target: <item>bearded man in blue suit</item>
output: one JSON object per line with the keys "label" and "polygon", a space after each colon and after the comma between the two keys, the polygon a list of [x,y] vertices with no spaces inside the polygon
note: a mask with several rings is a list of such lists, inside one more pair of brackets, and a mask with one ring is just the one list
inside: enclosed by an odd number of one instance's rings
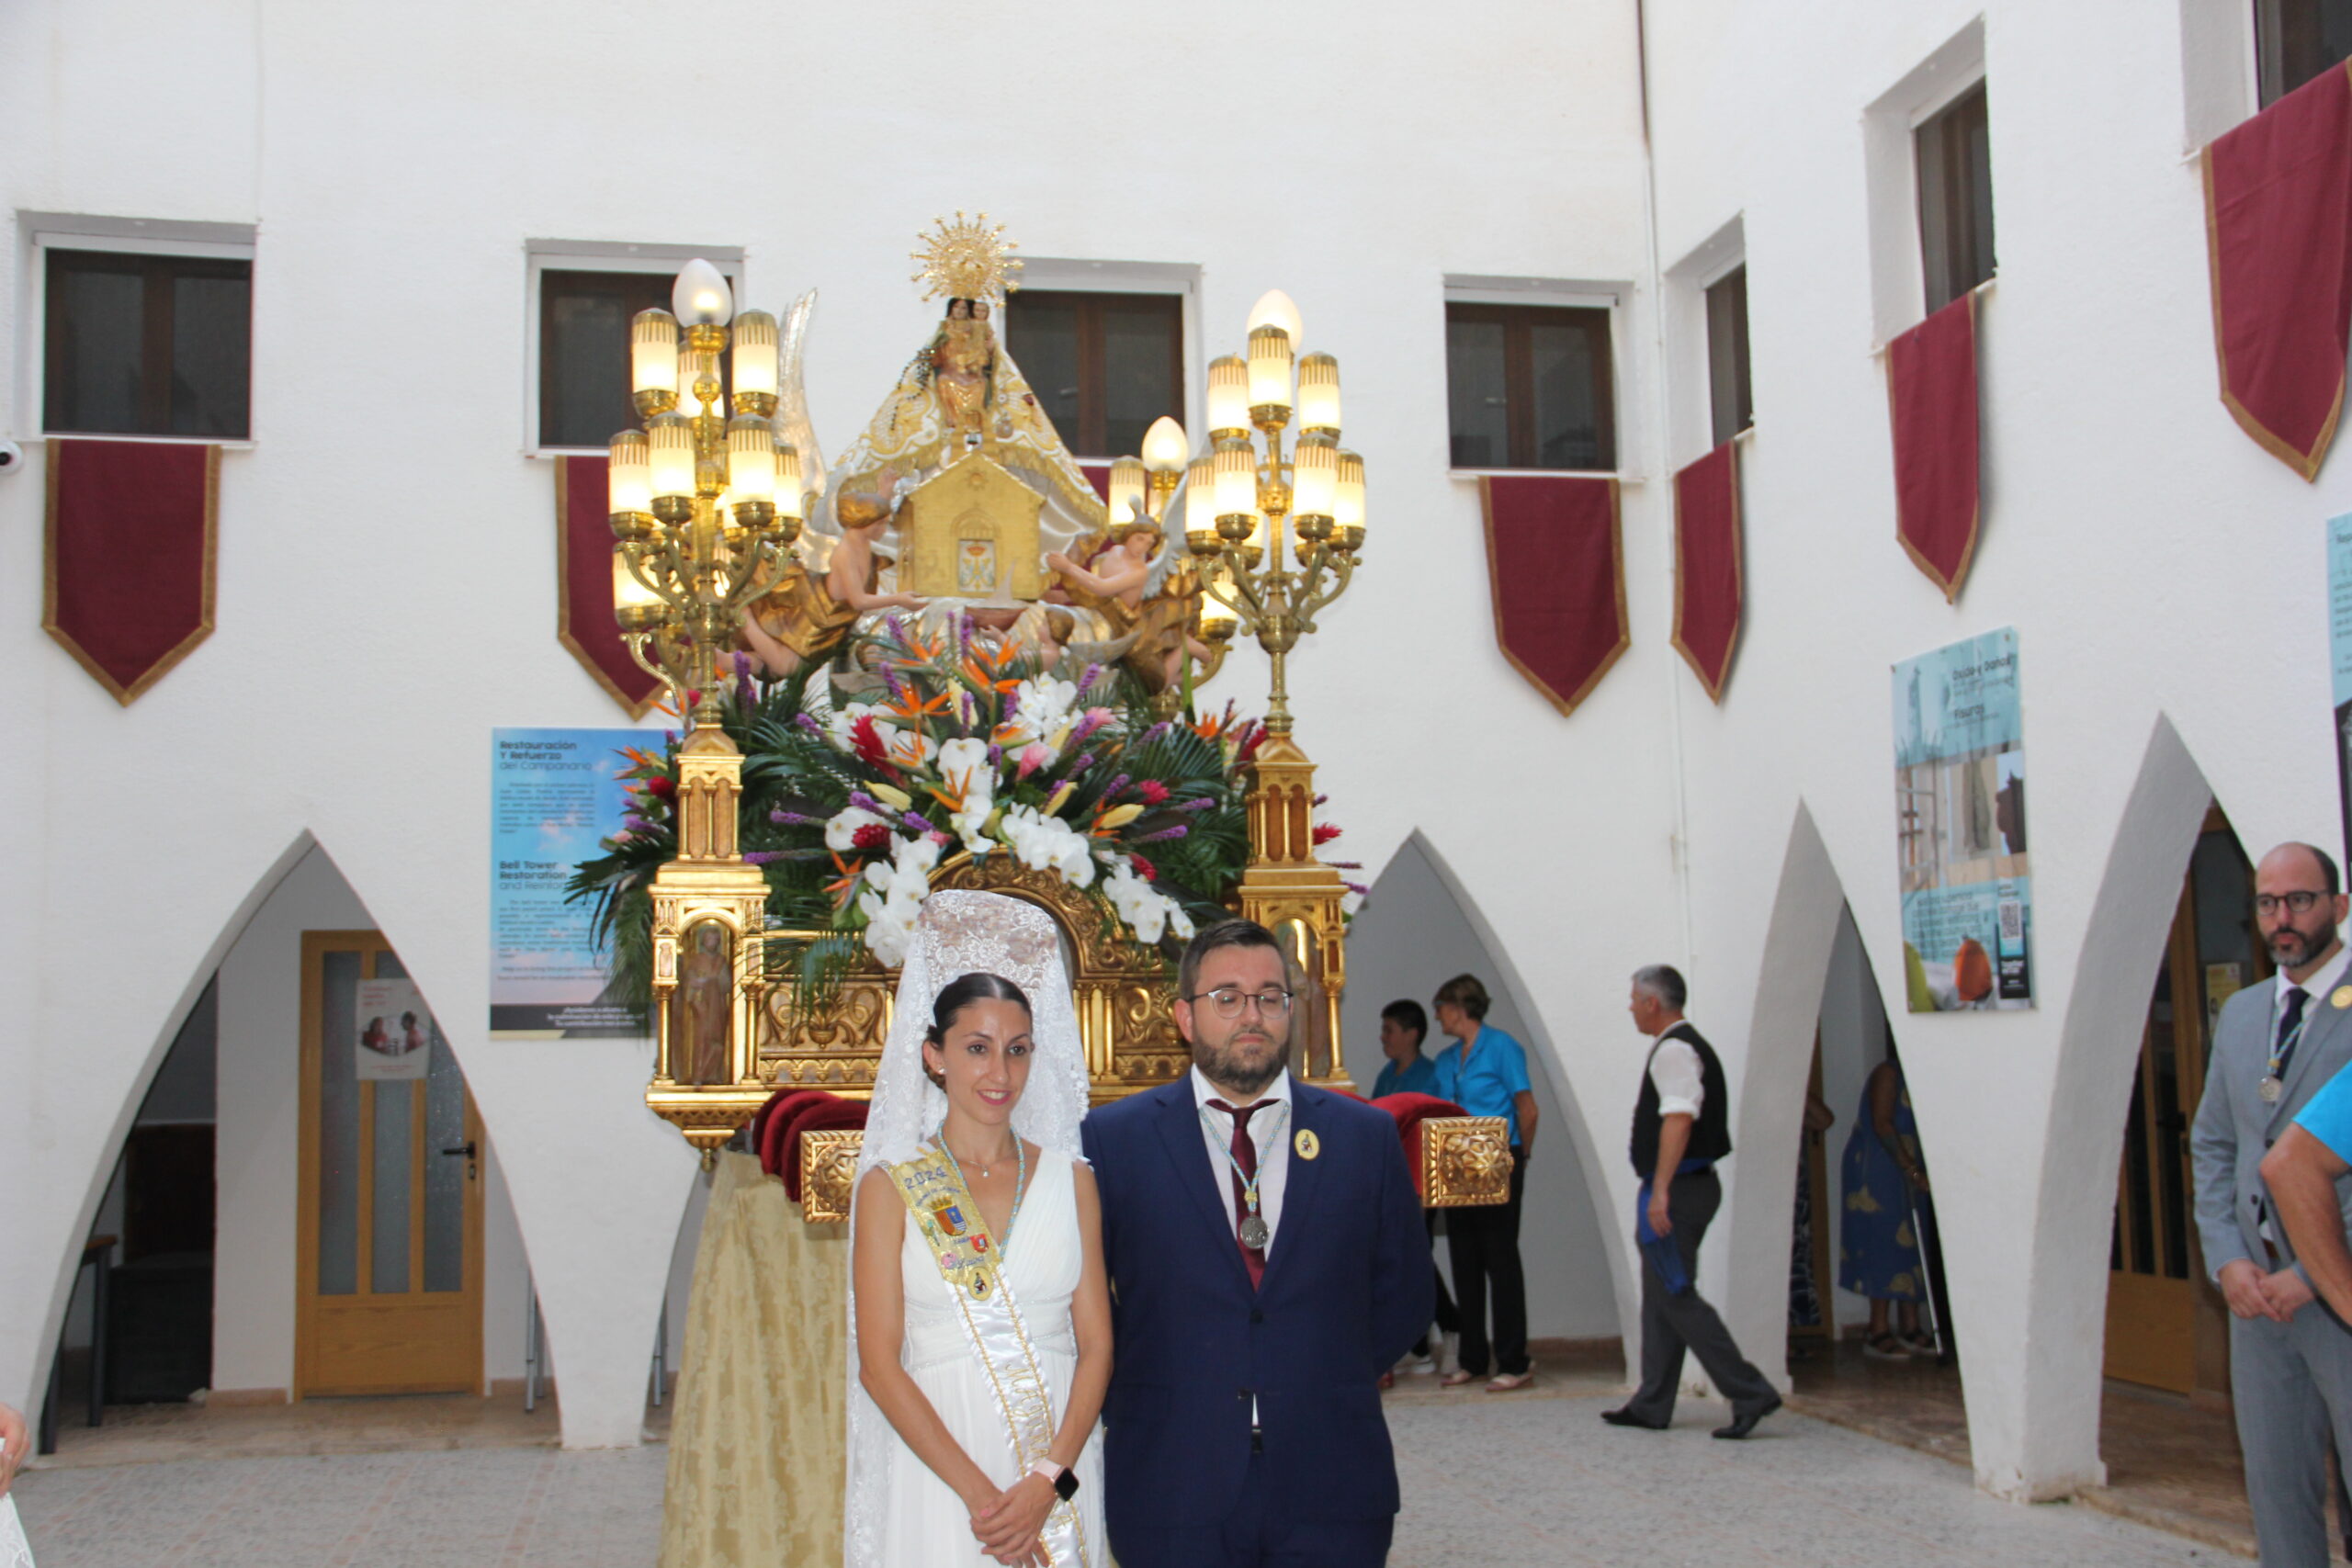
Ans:
{"label": "bearded man in blue suit", "polygon": [[1392,1119],[1369,1106],[1298,1081],[1286,1071],[1296,987],[1274,936],[1256,922],[1231,919],[1199,933],[1184,954],[1172,1013],[1193,1060],[1186,1077],[1091,1112],[1082,1129],[1100,1194],[1114,1320],[1114,1368],[1104,1409],[1105,1512],[1113,1550],[1123,1568],[1373,1568],[1385,1561],[1400,1495],[1376,1380],[1428,1329],[1434,1301],[1425,1230]]}

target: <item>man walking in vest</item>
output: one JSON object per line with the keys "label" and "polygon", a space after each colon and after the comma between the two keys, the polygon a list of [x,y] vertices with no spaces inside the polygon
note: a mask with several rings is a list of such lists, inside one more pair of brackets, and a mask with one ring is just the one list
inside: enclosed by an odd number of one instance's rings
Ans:
{"label": "man walking in vest", "polygon": [[1731,1153],[1728,1097],[1721,1065],[1708,1043],[1683,1018],[1688,987],[1679,971],[1660,964],[1635,972],[1629,1008],[1637,1029],[1654,1040],[1634,1117],[1630,1156],[1643,1183],[1636,1228],[1643,1260],[1642,1384],[1624,1406],[1601,1413],[1611,1425],[1664,1430],[1670,1425],[1686,1350],[1695,1354],[1715,1388],[1731,1402],[1733,1420],[1712,1434],[1718,1438],[1743,1439],[1782,1402],[1759,1371],[1744,1358],[1714,1309],[1695,1292],[1700,1243],[1721,1201],[1721,1185],[1713,1167]]}

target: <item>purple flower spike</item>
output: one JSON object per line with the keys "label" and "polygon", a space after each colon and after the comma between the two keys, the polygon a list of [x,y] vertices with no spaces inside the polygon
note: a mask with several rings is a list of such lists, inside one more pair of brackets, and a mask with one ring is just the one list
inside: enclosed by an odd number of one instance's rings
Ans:
{"label": "purple flower spike", "polygon": [[1318,794],[1313,797],[1311,805],[1316,807],[1319,807],[1326,804],[1329,798],[1328,795]]}
{"label": "purple flower spike", "polygon": [[933,830],[933,825],[927,818],[911,810],[902,814],[901,820],[903,826],[918,834],[924,834]]}
{"label": "purple flower spike", "polygon": [[1362,897],[1368,897],[1371,890],[1367,886],[1348,881],[1344,886],[1348,891],[1354,893]]}
{"label": "purple flower spike", "polygon": [[1114,798],[1126,789],[1130,782],[1130,776],[1124,773],[1114,776],[1111,783],[1104,787],[1102,797],[1107,800]]}
{"label": "purple flower spike", "polygon": [[776,860],[783,858],[783,852],[749,852],[742,854],[741,858],[746,864],[763,865]]}
{"label": "purple flower spike", "polygon": [[1016,686],[1003,694],[1001,721],[1009,724],[1012,722],[1020,705],[1020,689]]}
{"label": "purple flower spike", "polygon": [[1196,812],[1209,808],[1216,803],[1212,797],[1203,796],[1172,805],[1169,809],[1185,812]]}
{"label": "purple flower spike", "polygon": [[732,656],[732,665],[735,675],[740,679],[749,678],[753,669],[750,654],[741,650],[736,650]]}
{"label": "purple flower spike", "polygon": [[1140,837],[1135,841],[1144,843],[1180,840],[1189,835],[1189,826],[1182,824],[1177,824]]}
{"label": "purple flower spike", "polygon": [[1090,691],[1100,677],[1103,668],[1100,661],[1088,665],[1076,688],[1081,695]]}
{"label": "purple flower spike", "polygon": [[777,809],[770,813],[772,822],[781,825],[808,827],[823,827],[827,819],[784,809]]}
{"label": "purple flower spike", "polygon": [[847,798],[847,805],[886,818],[890,815],[887,808],[876,798],[861,790],[851,792]]}
{"label": "purple flower spike", "polygon": [[1004,755],[1003,747],[991,743],[987,750],[987,761],[992,771],[1001,768]]}
{"label": "purple flower spike", "polygon": [[1070,766],[1068,776],[1073,778],[1092,766],[1097,760],[1091,753],[1079,757]]}
{"label": "purple flower spike", "polygon": [[804,711],[795,714],[793,722],[797,727],[813,734],[822,734],[822,728],[811,715]]}

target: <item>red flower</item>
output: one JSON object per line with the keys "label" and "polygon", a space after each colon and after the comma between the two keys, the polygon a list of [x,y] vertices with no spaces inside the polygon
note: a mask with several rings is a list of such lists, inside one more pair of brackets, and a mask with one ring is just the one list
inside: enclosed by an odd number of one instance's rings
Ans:
{"label": "red flower", "polygon": [[674,795],[676,786],[674,781],[665,775],[656,775],[646,782],[646,788],[651,794],[662,798],[670,798]]}
{"label": "red flower", "polygon": [[1157,881],[1157,872],[1152,863],[1145,856],[1140,853],[1131,853],[1128,857],[1135,874],[1147,882]]}
{"label": "red flower", "polygon": [[888,828],[881,823],[867,823],[857,828],[853,836],[853,845],[856,850],[870,853],[882,852],[889,848],[892,835]]}
{"label": "red flower", "polygon": [[1237,755],[1237,765],[1246,765],[1251,762],[1261,748],[1267,733],[1262,727],[1254,728],[1238,748]]}
{"label": "red flower", "polygon": [[883,766],[888,762],[888,753],[871,716],[862,716],[854,721],[851,731],[854,748],[857,755],[871,765]]}
{"label": "red flower", "polygon": [[1312,829],[1312,842],[1318,847],[1332,841],[1340,837],[1343,831],[1340,827],[1330,824],[1318,824]]}
{"label": "red flower", "polygon": [[1155,807],[1163,804],[1169,797],[1170,792],[1166,784],[1158,780],[1147,779],[1138,787],[1138,794],[1145,804]]}

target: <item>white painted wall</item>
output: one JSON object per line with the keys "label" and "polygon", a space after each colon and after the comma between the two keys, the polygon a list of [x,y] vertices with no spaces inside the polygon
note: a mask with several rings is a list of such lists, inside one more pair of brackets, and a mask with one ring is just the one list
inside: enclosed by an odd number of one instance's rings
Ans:
{"label": "white painted wall", "polygon": [[[17,1001],[0,1050],[0,1398],[31,1387],[62,1313],[71,1253],[152,1067],[206,977],[307,832],[327,847],[440,1010],[493,1135],[564,1368],[566,1439],[634,1441],[647,1326],[673,1258],[693,1161],[643,1109],[644,1047],[630,1041],[492,1044],[485,1015],[487,731],[495,725],[611,723],[607,702],[552,638],[550,475],[522,450],[526,243],[533,237],[731,244],[743,247],[748,298],[775,306],[812,283],[811,403],[838,452],[922,339],[931,316],[904,281],[909,242],[935,213],[986,207],[1035,254],[1195,266],[1204,355],[1238,346],[1249,303],[1280,285],[1348,377],[1348,434],[1374,482],[1364,570],[1291,666],[1301,738],[1351,847],[1375,868],[1418,831],[1499,970],[1519,976],[1511,1003],[1589,1149],[1604,1214],[1626,1212],[1621,1134],[1639,1055],[1623,1025],[1624,976],[1668,957],[1689,976],[1741,1101],[1729,1201],[1701,1269],[1752,1356],[1777,1370],[1796,1110],[1848,902],[1885,1005],[1898,1007],[1887,666],[1959,636],[2020,629],[2028,744],[2038,781],[2036,1011],[1900,1021],[1923,1137],[1936,1162],[1978,1475],[2011,1496],[2058,1495],[2099,1475],[2096,1433],[2106,1235],[2124,1095],[2153,956],[2209,789],[2250,845],[2334,835],[2320,520],[2352,507],[2342,457],[2308,487],[2254,447],[2214,399],[2202,209],[2185,141],[2245,109],[2229,73],[2200,65],[2248,8],[2189,0],[1922,0],[1834,16],[1795,0],[1511,3],[1446,15],[1311,1],[1283,15],[1284,87],[1306,96],[1262,108],[1263,12],[1215,0],[1173,30],[1157,17],[1042,0],[976,30],[963,15],[718,1],[695,14],[707,51],[615,4],[34,0],[0,12],[0,207],[257,225],[255,443],[223,462],[218,634],[132,709],[120,710],[39,632],[41,464],[0,482],[0,731],[39,737],[17,773],[21,886],[0,908],[0,989]],[[1495,649],[1476,485],[1446,472],[1442,281],[1449,276],[1618,285],[1631,649],[1571,719],[1519,680]],[[1976,563],[1955,608],[1908,564],[1894,532],[1881,339],[1910,316],[1889,118],[1913,103],[1924,66],[1981,57],[1989,74],[2000,276],[1983,305],[1987,512]],[[1666,478],[1697,454],[1701,262],[1733,235],[1748,268],[1758,426],[1743,448],[1748,610],[1726,703],[1705,702],[1669,647],[1672,510]],[[38,431],[22,233],[0,254],[0,343],[11,375],[10,434]],[[677,139],[649,139],[641,86],[659,60],[667,101],[729,106],[743,62],[788,84]],[[1600,1233],[1630,1338],[1630,1245]],[[1262,662],[1234,659],[1217,689],[1254,703]],[[136,910],[135,947],[93,940]],[[361,753],[409,758],[403,770],[353,767]]]}
{"label": "white painted wall", "polygon": [[[1620,1333],[1611,1269],[1615,1248],[1603,1241],[1603,1219],[1594,1201],[1601,1184],[1588,1177],[1588,1163],[1596,1156],[1581,1119],[1564,1113],[1560,1087],[1518,998],[1524,987],[1505,980],[1501,961],[1483,942],[1418,837],[1407,840],[1379,875],[1350,930],[1343,1031],[1349,1072],[1361,1092],[1368,1092],[1385,1061],[1379,1043],[1380,1009],[1398,998],[1418,1001],[1427,1012],[1438,987],[1460,973],[1476,974],[1487,987],[1493,1003],[1486,1021],[1527,1044],[1538,1117],[1535,1150],[1522,1202],[1520,1249],[1526,1274],[1530,1337],[1603,1339]],[[1453,1043],[1432,1021],[1422,1054],[1432,1057]],[[1620,1142],[1598,1151],[1598,1157],[1623,1157]],[[1628,1024],[1623,1043],[1629,1050],[1639,1046]],[[1442,1235],[1434,1249],[1442,1262],[1448,1255]]]}

